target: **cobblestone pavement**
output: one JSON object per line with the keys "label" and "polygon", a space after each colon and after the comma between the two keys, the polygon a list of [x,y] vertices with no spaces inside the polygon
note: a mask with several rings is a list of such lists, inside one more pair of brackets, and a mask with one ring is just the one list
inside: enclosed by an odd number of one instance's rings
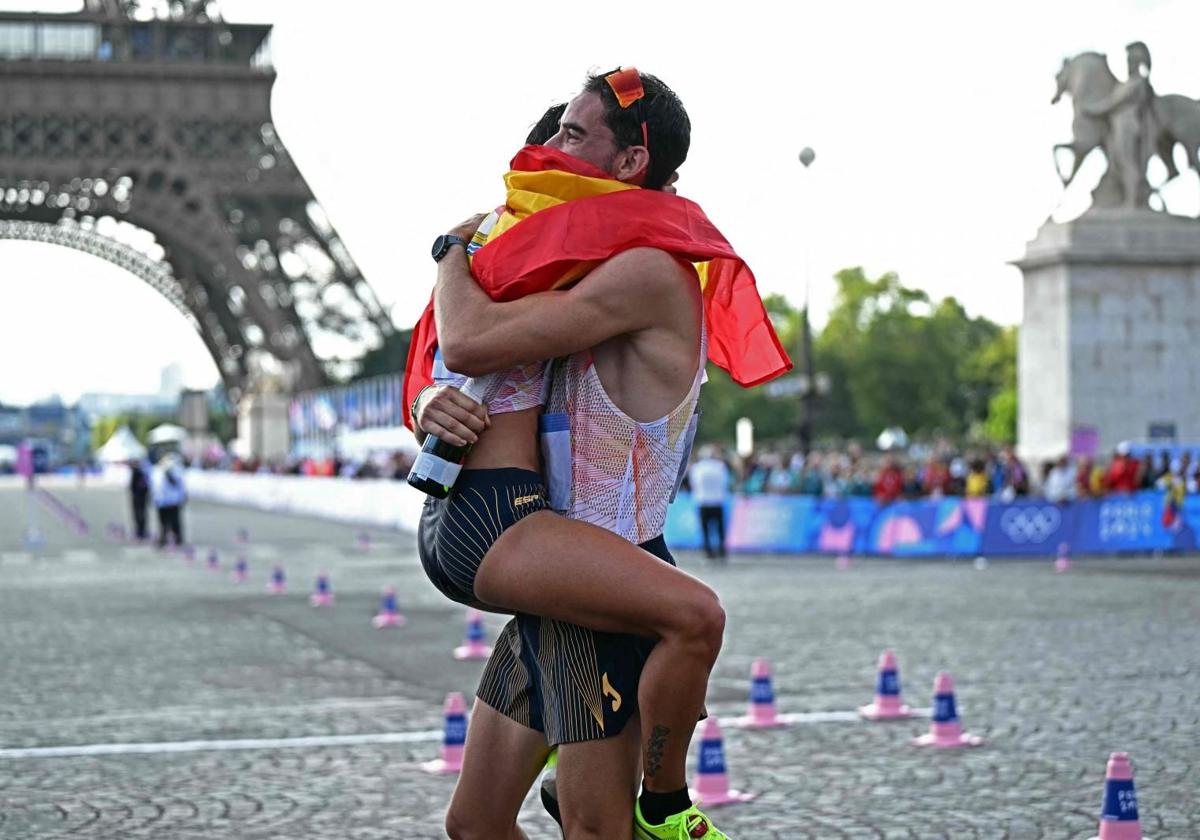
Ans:
{"label": "cobblestone pavement", "polygon": [[[1,838],[436,838],[453,781],[421,773],[418,763],[436,755],[441,701],[450,689],[470,694],[481,666],[449,657],[463,633],[463,611],[440,597],[422,577],[409,536],[374,532],[369,550],[355,548],[356,528],[201,504],[192,504],[185,523],[199,548],[197,563],[104,539],[105,522],[123,517],[125,498],[113,489],[67,487],[54,493],[89,519],[93,536],[78,536],[43,507],[38,511],[48,542],[35,552],[21,546],[26,494],[0,488],[0,751],[0,815]],[[1095,834],[1107,754],[1126,749],[1134,761],[1143,831],[1156,840],[1200,839],[1200,558],[1083,560],[1070,573],[1056,576],[1046,562],[993,562],[983,572],[964,562],[868,562],[840,572],[826,559],[755,557],[714,569],[687,555],[682,563],[718,588],[729,612],[727,641],[710,690],[710,710],[724,716],[742,712],[751,659],[766,655],[775,665],[778,701],[784,712],[846,711],[870,700],[879,650],[895,648],[908,701],[925,707],[936,670],[953,672],[964,726],[988,738],[987,747],[955,754],[922,752],[906,744],[926,723],[809,722],[771,733],[726,729],[726,756],[733,785],[760,794],[756,801],[715,812],[734,838],[1085,838]],[[407,742],[21,758],[13,748],[376,734],[412,733]],[[381,633],[368,625],[382,586],[395,584],[409,626]],[[309,608],[305,597],[319,569],[330,572],[338,604],[328,611]],[[531,799],[525,810],[531,838],[559,836]],[[271,598],[264,585],[275,562],[287,568],[291,594]],[[239,548],[249,562],[250,583],[234,584],[230,570]],[[203,568],[209,548],[219,551],[221,572]],[[238,546],[237,529],[249,529],[249,543]],[[489,616],[489,633],[503,623]]]}

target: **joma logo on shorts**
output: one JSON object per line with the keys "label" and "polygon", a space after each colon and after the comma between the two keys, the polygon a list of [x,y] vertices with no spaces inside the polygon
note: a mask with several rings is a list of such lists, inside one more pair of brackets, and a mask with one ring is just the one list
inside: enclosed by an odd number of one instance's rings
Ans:
{"label": "joma logo on shorts", "polygon": [[612,697],[612,712],[615,713],[619,711],[622,703],[622,697],[610,684],[607,672],[602,675],[602,694],[606,697]]}

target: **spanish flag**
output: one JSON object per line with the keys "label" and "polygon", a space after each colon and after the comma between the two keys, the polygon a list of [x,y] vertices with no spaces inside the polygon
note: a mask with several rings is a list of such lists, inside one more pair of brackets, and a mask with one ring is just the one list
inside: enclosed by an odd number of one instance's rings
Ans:
{"label": "spanish flag", "polygon": [[[506,301],[568,285],[583,278],[596,265],[624,251],[641,247],[657,248],[695,264],[703,293],[710,361],[727,371],[740,386],[753,387],[790,370],[792,365],[766,313],[753,274],[696,203],[679,196],[624,184],[592,165],[547,146],[526,146],[513,159],[506,178],[506,204],[482,247],[472,253],[471,272],[480,286],[495,301]],[[406,368],[405,401],[409,406],[421,388],[431,382],[437,340],[432,299],[413,331]]]}

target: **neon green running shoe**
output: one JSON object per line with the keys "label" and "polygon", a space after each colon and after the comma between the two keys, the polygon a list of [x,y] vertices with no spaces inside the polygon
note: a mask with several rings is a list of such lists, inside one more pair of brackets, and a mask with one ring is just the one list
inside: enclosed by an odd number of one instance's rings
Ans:
{"label": "neon green running shoe", "polygon": [[657,825],[648,824],[643,818],[639,803],[635,803],[634,840],[729,840],[728,836],[715,828],[708,817],[694,806],[681,813],[670,816],[664,823]]}

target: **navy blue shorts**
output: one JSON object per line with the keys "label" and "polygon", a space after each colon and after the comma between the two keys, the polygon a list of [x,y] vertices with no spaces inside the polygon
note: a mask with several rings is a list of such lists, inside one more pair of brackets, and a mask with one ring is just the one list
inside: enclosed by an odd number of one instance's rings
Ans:
{"label": "navy blue shorts", "polygon": [[[548,745],[601,739],[618,735],[637,710],[637,693],[642,668],[656,641],[640,636],[594,631],[559,621],[519,614],[503,628],[483,673],[477,693],[478,699],[520,724],[545,734]],[[639,546],[663,561],[676,565],[661,536]]]}
{"label": "navy blue shorts", "polygon": [[427,498],[418,529],[418,553],[427,576],[437,589],[449,598],[463,604],[477,603],[474,591],[475,576],[486,553],[505,530],[531,513],[549,508],[546,490],[540,473],[514,468],[462,470],[447,499]]}

